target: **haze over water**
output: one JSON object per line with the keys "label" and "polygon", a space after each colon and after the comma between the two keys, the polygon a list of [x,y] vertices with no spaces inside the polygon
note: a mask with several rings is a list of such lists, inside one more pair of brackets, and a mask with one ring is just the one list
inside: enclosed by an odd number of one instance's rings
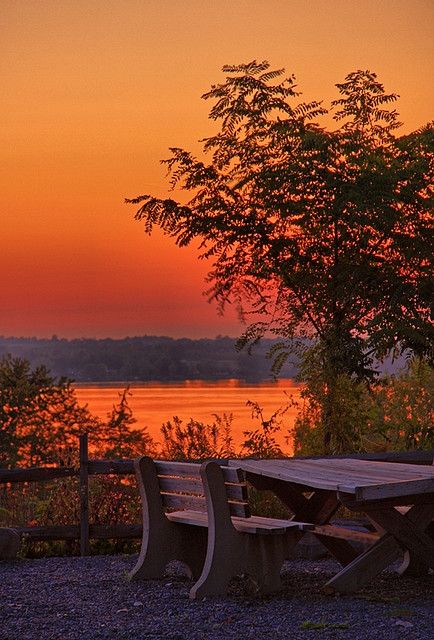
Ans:
{"label": "haze over water", "polygon": [[[157,442],[161,440],[160,426],[177,415],[186,422],[191,418],[211,424],[214,420],[213,414],[233,414],[232,433],[236,450],[239,450],[244,439],[243,431],[259,428],[259,420],[252,418],[251,408],[246,405],[248,400],[256,402],[263,408],[264,419],[268,420],[279,407],[286,406],[289,402],[300,398],[300,387],[291,379],[283,379],[276,382],[249,383],[234,379],[215,382],[201,381],[188,381],[173,383],[134,383],[130,385],[129,404],[137,421],[135,428],[147,427],[150,434]],[[127,384],[90,383],[85,385],[77,385],[77,395],[81,403],[87,403],[90,411],[104,419],[119,399],[119,394]],[[291,405],[283,417],[282,430],[276,434],[276,439],[285,453],[291,453],[292,449],[291,441],[288,442],[288,431],[293,425],[297,409]]]}

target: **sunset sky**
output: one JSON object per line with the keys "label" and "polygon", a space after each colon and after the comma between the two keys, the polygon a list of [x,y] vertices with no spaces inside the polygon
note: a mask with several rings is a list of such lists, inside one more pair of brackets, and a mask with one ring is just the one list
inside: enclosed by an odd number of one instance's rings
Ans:
{"label": "sunset sky", "polygon": [[0,290],[2,305],[0,336],[118,337],[146,334],[211,338],[218,334],[238,335],[241,329],[234,313],[221,318],[202,295],[206,265],[198,261],[195,248],[178,250],[171,240],[156,234],[148,238],[133,217],[134,209],[124,204],[124,198],[150,192],[161,197],[167,193],[167,181],[159,160],[166,157],[169,145],[199,151],[198,141],[211,131],[207,115],[210,105],[199,98],[211,84],[222,80],[221,67],[226,64],[268,59],[274,68],[282,67],[295,74],[304,99],[323,99],[327,105],[336,96],[334,84],[342,81],[347,73],[360,68],[375,71],[388,90],[401,94],[397,107],[406,133],[434,118],[434,0],[0,0],[0,42],[1,90],[0,113],[1,146],[0,198],[1,206]]}

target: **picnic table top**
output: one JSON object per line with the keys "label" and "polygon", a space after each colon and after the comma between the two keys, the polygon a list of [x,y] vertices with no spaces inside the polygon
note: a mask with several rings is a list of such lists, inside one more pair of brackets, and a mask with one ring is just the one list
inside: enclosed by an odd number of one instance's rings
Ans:
{"label": "picnic table top", "polygon": [[362,460],[345,458],[299,459],[232,460],[228,463],[232,466],[237,466],[249,473],[316,489],[331,490],[340,493],[353,495],[356,501],[376,500],[414,495],[434,493],[434,466]]}

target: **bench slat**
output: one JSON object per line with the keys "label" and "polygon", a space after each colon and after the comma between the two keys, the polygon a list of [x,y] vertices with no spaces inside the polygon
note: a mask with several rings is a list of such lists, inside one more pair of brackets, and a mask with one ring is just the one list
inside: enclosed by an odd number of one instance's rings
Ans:
{"label": "bench slat", "polygon": [[[168,493],[195,494],[201,496],[205,495],[202,481],[200,478],[178,478],[167,476],[159,476],[159,485],[162,492]],[[228,499],[247,503],[248,499],[247,488],[246,484],[226,484],[226,492]]]}
{"label": "bench slat", "polygon": [[230,483],[237,484],[246,482],[245,473],[243,470],[237,467],[231,467],[221,466],[221,468],[225,482],[226,483]]}
{"label": "bench slat", "polygon": [[179,510],[181,509],[186,510],[193,509],[199,511],[206,511],[206,502],[204,496],[169,493],[161,493],[161,496],[163,504],[166,508],[173,508]]}
{"label": "bench slat", "polygon": [[164,476],[159,476],[159,483],[160,489],[162,492],[173,493],[190,493],[204,496],[203,482],[201,478],[187,478]]}
{"label": "bench slat", "polygon": [[272,521],[268,523],[266,518],[261,522],[253,521],[249,518],[240,518],[232,517],[232,523],[236,529],[241,532],[265,535],[281,535],[286,533],[291,530],[303,530],[303,523],[299,523],[294,521],[285,521],[280,525],[273,524]]}
{"label": "bench slat", "polygon": [[208,527],[208,517],[206,512],[200,512],[192,510],[185,510],[181,511],[177,511],[165,514],[170,521],[183,524],[189,524],[202,527]]}
{"label": "bench slat", "polygon": [[[265,535],[281,535],[292,529],[305,530],[310,528],[310,525],[293,521],[283,520],[254,516],[248,519],[234,516],[231,521],[238,532],[253,533]],[[192,510],[185,510],[166,514],[170,521],[183,524],[190,524],[195,526],[208,527],[208,518],[206,512],[199,512]]]}
{"label": "bench slat", "polygon": [[158,461],[154,461],[156,467],[158,475],[166,476],[185,477],[195,477],[200,478],[200,465],[195,463],[174,462],[166,461],[160,461],[156,460]]}
{"label": "bench slat", "polygon": [[375,543],[379,538],[379,534],[377,533],[357,531],[343,527],[331,525],[315,525],[313,532],[318,535],[358,542],[369,543]]}

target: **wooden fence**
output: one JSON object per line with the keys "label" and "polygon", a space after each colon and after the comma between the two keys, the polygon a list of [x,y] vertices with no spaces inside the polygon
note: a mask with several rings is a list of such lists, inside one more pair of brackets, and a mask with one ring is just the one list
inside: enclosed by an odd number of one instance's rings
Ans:
{"label": "wooden fence", "polygon": [[134,469],[133,460],[89,460],[88,453],[88,437],[86,433],[79,437],[79,467],[47,467],[12,469],[0,469],[0,484],[9,483],[23,483],[51,481],[55,479],[70,477],[79,477],[79,488],[80,520],[79,524],[69,525],[14,527],[20,535],[24,535],[31,541],[47,541],[80,539],[80,552],[82,556],[89,554],[89,539],[140,539],[142,535],[142,524],[93,525],[89,523],[89,476],[96,475],[134,475]]}
{"label": "wooden fence", "polygon": [[[0,484],[8,483],[49,481],[60,478],[71,477],[79,477],[80,523],[73,525],[14,527],[20,534],[25,535],[32,541],[46,541],[80,539],[80,552],[82,556],[89,554],[89,539],[140,539],[142,535],[142,524],[93,525],[89,523],[89,476],[96,475],[134,475],[134,469],[133,460],[89,460],[88,453],[88,437],[86,433],[79,437],[79,467],[53,467],[18,469],[0,469]],[[341,457],[418,464],[432,464],[434,451],[411,451],[409,452],[390,452],[370,454],[357,454],[345,455]]]}

